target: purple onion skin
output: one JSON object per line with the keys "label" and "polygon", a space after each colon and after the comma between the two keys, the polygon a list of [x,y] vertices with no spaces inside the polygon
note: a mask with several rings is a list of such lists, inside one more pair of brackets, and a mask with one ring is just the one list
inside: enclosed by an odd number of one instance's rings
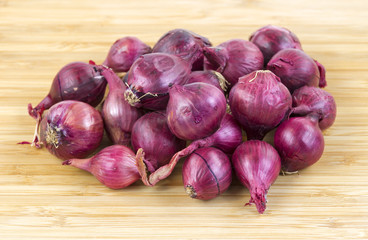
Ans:
{"label": "purple onion skin", "polygon": [[56,75],[53,81],[49,92],[47,96],[33,109],[30,103],[28,107],[29,111],[29,115],[36,119],[42,114],[43,110],[49,109],[54,104],[64,100],[75,100],[85,102],[94,107],[98,105],[102,100],[105,94],[106,82],[98,70],[94,65],[81,62],[72,62],[63,67]]}
{"label": "purple onion skin", "polygon": [[152,112],[146,114],[137,121],[134,125],[132,131],[132,146],[135,151],[141,148],[144,150],[145,156],[145,163],[147,166],[149,171],[153,172],[162,166],[168,163],[173,155],[185,147],[186,142],[178,138],[172,134],[167,124],[167,116],[162,112]]}
{"label": "purple onion skin", "polygon": [[281,122],[290,111],[292,106],[292,99],[289,91],[280,81],[280,80],[276,75],[269,71],[262,71],[256,71],[240,78],[238,83],[231,89],[229,96],[229,103],[233,116],[240,124],[246,132],[248,140],[253,139],[262,140],[267,133],[281,123]]}
{"label": "purple onion skin", "polygon": [[70,159],[63,162],[63,165],[70,165],[75,167],[89,172],[95,176],[101,183],[108,187],[112,189],[119,189],[124,188],[130,185],[140,179],[140,176],[136,164],[136,157],[133,151],[127,147],[122,145],[113,145],[103,149],[94,156],[90,158],[86,159]]}
{"label": "purple onion skin", "polygon": [[61,159],[78,158],[82,158],[86,157],[94,151],[100,144],[102,140],[104,130],[102,117],[98,111],[86,103],[72,100],[66,100],[53,105],[43,118],[40,125],[40,140],[52,154]]}
{"label": "purple onion skin", "polygon": [[205,70],[214,70],[220,72],[230,84],[232,86],[236,84],[239,78],[254,71],[263,69],[264,61],[262,53],[256,45],[248,41],[240,39],[235,39],[224,42],[216,47],[204,47],[205,61]]}
{"label": "purple onion skin", "polygon": [[102,74],[108,82],[109,88],[109,92],[103,104],[101,113],[103,118],[106,131],[111,141],[115,144],[119,144],[129,146],[131,139],[131,132],[134,124],[143,114],[142,110],[133,107],[125,100],[124,95],[126,88],[122,80],[114,73],[112,69],[107,69],[105,68],[101,70]]}
{"label": "purple onion skin", "polygon": [[107,66],[111,68],[116,72],[127,72],[136,59],[142,55],[150,53],[152,51],[151,47],[146,44],[137,38],[132,36],[128,36],[119,39],[115,41],[113,45],[112,45],[104,62],[103,65]]}
{"label": "purple onion skin", "polygon": [[293,107],[292,114],[299,116],[305,116],[310,114],[314,114],[318,116],[319,122],[319,127],[322,131],[333,125],[336,117],[336,104],[334,99],[332,95],[325,91],[319,88],[307,86],[304,86],[294,91],[292,95]]}
{"label": "purple onion skin", "polygon": [[152,52],[158,52],[176,55],[189,63],[192,67],[192,71],[203,70],[203,61],[204,57],[203,52],[203,47],[208,46],[212,46],[208,39],[204,37],[190,31],[183,29],[174,29],[162,36],[153,48]]}
{"label": "purple onion skin", "polygon": [[183,181],[186,191],[190,197],[203,200],[213,199],[227,190],[231,183],[232,179],[232,172],[230,160],[225,153],[218,149],[210,147],[203,148],[199,148],[188,157],[184,163],[182,170]]}
{"label": "purple onion skin", "polygon": [[145,108],[151,110],[165,110],[169,98],[168,93],[170,87],[174,85],[181,85],[185,84],[191,71],[190,69],[190,65],[179,57],[173,55],[162,53],[152,53],[150,54],[142,55],[135,61],[129,71],[126,83],[130,86],[125,93],[125,98],[132,106]]}
{"label": "purple onion skin", "polygon": [[[277,75],[281,80],[284,85],[288,88],[291,93],[295,90],[305,85],[309,86],[322,87],[326,86],[324,71],[320,74],[319,66],[315,62],[314,60],[301,50],[297,49],[284,49],[275,54],[271,59],[267,65],[267,69],[271,71]],[[321,69],[323,66],[319,64]]]}
{"label": "purple onion skin", "polygon": [[236,149],[232,157],[232,163],[237,177],[243,185],[249,189],[251,195],[251,199],[247,205],[255,202],[258,212],[262,214],[266,208],[266,195],[270,187],[276,181],[281,169],[281,162],[280,157],[275,149],[269,144],[263,141],[255,140],[251,140],[243,143]]}
{"label": "purple onion skin", "polygon": [[211,70],[204,70],[202,71],[196,71],[192,72],[189,76],[189,78],[186,84],[194,83],[196,82],[200,82],[207,83],[213,85],[222,91],[226,91],[227,89],[227,85],[229,84],[222,75],[218,72]]}
{"label": "purple onion skin", "polygon": [[282,161],[282,169],[286,172],[293,172],[301,170],[317,162],[322,156],[324,149],[324,140],[323,135],[318,126],[318,118],[302,117],[295,117],[285,121],[277,128],[274,138],[274,143],[275,147],[279,153]]}
{"label": "purple onion skin", "polygon": [[302,50],[301,44],[299,40],[296,35],[289,30],[285,28],[277,26],[272,25],[268,25],[259,29],[251,35],[249,40],[257,46],[263,54],[265,67],[269,61],[275,54],[281,50],[289,48],[293,48]]}
{"label": "purple onion skin", "polygon": [[226,100],[222,91],[212,85],[198,82],[185,85],[184,86],[176,85],[169,90],[170,98],[166,111],[168,118],[168,125],[172,133],[182,140],[195,140],[204,138],[209,136],[218,130],[226,112]]}

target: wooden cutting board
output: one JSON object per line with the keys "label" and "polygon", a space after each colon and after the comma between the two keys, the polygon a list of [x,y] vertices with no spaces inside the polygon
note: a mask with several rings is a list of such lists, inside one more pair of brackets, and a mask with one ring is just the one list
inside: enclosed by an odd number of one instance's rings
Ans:
{"label": "wooden cutting board", "polygon": [[[0,0],[0,224],[0,239],[117,239],[121,238],[138,239],[230,239],[368,239],[368,14],[368,2],[363,0],[337,1],[330,0],[274,1],[235,0],[223,1],[165,0],[121,1],[73,0],[61,1],[31,0]],[[44,149],[38,150],[27,145],[16,145],[18,141],[31,140],[35,122],[27,114],[26,107],[29,102],[36,104],[47,94],[53,77],[62,66],[73,61],[87,61],[91,58],[99,64],[103,61],[110,46],[116,39],[129,35],[136,36],[151,46],[167,31],[176,28],[185,28],[208,37],[215,45],[232,38],[247,38],[258,28],[267,24],[285,26],[293,31],[300,39],[306,52],[326,66],[328,85],[327,90],[335,97],[339,112],[334,126],[324,132],[326,145],[322,159],[316,164],[297,175],[280,176],[269,191],[267,211],[262,216],[257,213],[254,206],[243,206],[249,199],[249,192],[236,181],[225,194],[211,201],[194,200],[186,196],[181,179],[181,164],[170,177],[151,189],[138,182],[125,190],[111,190],[102,186],[91,174],[71,167],[61,165],[61,160],[55,158]]]}

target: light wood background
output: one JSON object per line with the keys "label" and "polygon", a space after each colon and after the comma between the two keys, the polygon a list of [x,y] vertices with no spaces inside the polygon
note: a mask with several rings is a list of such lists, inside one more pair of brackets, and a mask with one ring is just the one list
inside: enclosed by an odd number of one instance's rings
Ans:
{"label": "light wood background", "polygon": [[[0,239],[117,239],[121,238],[138,239],[230,239],[368,239],[368,2],[363,0],[336,1],[332,0],[273,1],[211,0],[202,1],[196,0],[115,1],[77,0],[58,1],[36,0],[0,0]],[[236,181],[224,195],[207,202],[191,199],[186,196],[182,185],[180,165],[171,177],[152,189],[139,182],[124,190],[111,190],[101,185],[91,174],[64,165],[44,149],[38,150],[26,145],[16,145],[18,141],[31,140],[35,122],[27,114],[26,107],[29,102],[36,104],[47,94],[53,77],[61,67],[72,61],[86,61],[92,59],[99,63],[103,61],[110,46],[116,39],[128,35],[134,35],[152,46],[165,32],[174,28],[186,28],[208,37],[215,45],[232,38],[247,38],[258,28],[267,24],[283,25],[295,32],[300,39],[306,52],[323,64],[327,68],[328,91],[335,97],[338,108],[338,115],[334,126],[325,132],[325,153],[318,163],[296,175],[279,177],[268,193],[268,207],[264,215],[259,215],[253,206],[242,207],[249,198],[249,192]]]}

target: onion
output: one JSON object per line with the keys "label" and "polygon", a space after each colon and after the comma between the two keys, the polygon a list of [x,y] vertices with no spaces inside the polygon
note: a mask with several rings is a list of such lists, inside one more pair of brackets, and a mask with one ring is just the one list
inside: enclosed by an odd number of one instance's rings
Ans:
{"label": "onion", "polygon": [[249,40],[253,43],[260,49],[263,54],[264,58],[264,64],[266,65],[273,56],[279,51],[283,49],[289,48],[293,48],[302,50],[301,44],[299,40],[296,35],[289,30],[285,28],[272,25],[268,25],[259,29],[251,35]]}
{"label": "onion", "polygon": [[90,158],[86,159],[71,159],[67,160],[62,163],[64,165],[70,165],[80,169],[86,170],[92,174],[103,184],[108,187],[112,189],[119,189],[127,187],[141,178],[138,171],[136,164],[136,159],[142,157],[142,153],[141,150],[137,153],[137,157],[132,150],[122,145],[113,145],[103,149],[94,156]]}
{"label": "onion", "polygon": [[28,108],[29,115],[38,120],[41,117],[43,110],[48,109],[56,103],[65,100],[76,100],[88,103],[93,106],[97,106],[103,98],[105,93],[106,83],[105,79],[101,76],[99,71],[94,65],[81,62],[73,62],[63,67],[56,75],[52,83],[50,91],[46,97],[34,108],[29,103]]}
{"label": "onion", "polygon": [[188,157],[188,158],[184,163],[182,170],[182,174],[184,186],[187,193],[191,198],[206,200],[213,199],[227,190],[231,183],[232,179],[232,173],[230,160],[223,151],[210,147],[198,149]]}
{"label": "onion", "polygon": [[138,162],[143,183],[148,186],[153,186],[161,180],[167,178],[171,174],[179,160],[189,155],[199,148],[208,147],[214,147],[218,148],[224,152],[228,154],[232,154],[237,147],[242,141],[242,132],[240,127],[234,119],[230,114],[226,114],[222,121],[219,129],[215,133],[210,136],[206,138],[197,140],[192,142],[189,146],[182,150],[176,153],[171,159],[169,163],[161,167],[157,170],[148,176],[147,176],[145,163],[141,162]]}
{"label": "onion", "polygon": [[249,205],[255,203],[258,212],[262,214],[266,208],[266,196],[270,186],[274,183],[280,172],[281,166],[281,162],[280,157],[275,149],[269,144],[263,141],[256,140],[252,140],[243,143],[236,149],[232,157],[232,163],[237,177],[243,185],[249,189],[251,197],[250,201],[245,205]]}
{"label": "onion", "polygon": [[277,126],[291,110],[292,102],[291,96],[287,88],[281,83],[279,78],[276,75],[269,71],[260,70],[249,74],[240,78],[238,83],[231,89],[229,96],[229,102],[232,113],[236,120],[239,122],[246,132],[248,140],[251,139],[256,139],[261,140],[266,134],[268,132]]}
{"label": "onion", "polygon": [[178,57],[173,55],[161,53],[152,53],[150,54],[142,55],[135,61],[128,73],[126,83],[129,87],[125,93],[125,98],[133,107],[141,107],[152,110],[165,110],[169,98],[168,94],[169,88],[174,85],[182,85],[186,83],[188,76],[191,72],[189,64]]}
{"label": "onion", "polygon": [[224,42],[216,47],[204,47],[205,61],[205,69],[210,70],[214,70],[221,73],[225,78],[226,80],[230,82],[231,86],[235,85],[238,81],[239,78],[256,70],[264,69],[263,68],[264,61],[262,53],[257,46],[250,42],[240,39],[235,39]]}
{"label": "onion", "polygon": [[151,53],[151,47],[147,45],[137,38],[135,37],[128,36],[119,39],[115,41],[113,45],[112,45],[104,62],[103,65],[107,66],[111,68],[116,72],[128,72],[131,66],[137,58],[144,54]]}
{"label": "onion", "polygon": [[[49,152],[61,159],[78,158],[83,158],[94,152],[100,144],[102,140],[104,130],[102,117],[98,111],[86,103],[72,100],[66,100],[53,105],[43,117],[40,124],[40,143],[38,142],[39,136],[35,137],[35,143],[37,147],[41,143],[45,145]],[[38,129],[38,124],[35,128]]]}
{"label": "onion", "polygon": [[318,115],[320,129],[324,130],[332,126],[335,120],[336,116],[336,104],[334,99],[332,95],[325,91],[319,88],[307,86],[304,86],[294,91],[292,96],[293,102],[293,108],[292,113],[299,116],[303,116],[307,115],[312,114]]}
{"label": "onion", "polygon": [[192,67],[192,71],[199,70],[203,70],[203,61],[204,57],[203,52],[203,47],[208,46],[212,46],[208,39],[195,33],[182,29],[174,29],[162,36],[153,48],[153,52],[158,52],[172,54],[177,56],[188,62]]}
{"label": "onion", "polygon": [[309,86],[313,86],[326,87],[325,70],[323,66],[319,63],[314,60],[301,50],[297,49],[284,49],[275,54],[271,59],[267,65],[267,69],[270,70],[278,76],[281,80],[284,85],[289,89],[291,93],[295,90],[305,85]]}
{"label": "onion", "polygon": [[201,82],[211,84],[213,85],[222,91],[226,91],[229,84],[229,82],[218,72],[211,70],[206,70],[202,71],[196,71],[192,72],[189,76],[189,78],[186,84],[197,82]]}
{"label": "onion", "polygon": [[132,107],[129,103],[125,101],[124,97],[124,93],[126,88],[122,80],[114,73],[112,69],[107,69],[105,68],[101,70],[102,74],[108,82],[109,88],[109,92],[103,104],[101,113],[104,121],[106,131],[109,137],[114,144],[129,145],[130,141],[131,132],[135,121],[143,115],[142,111],[136,108]]}
{"label": "onion", "polygon": [[274,138],[274,143],[275,147],[279,153],[282,161],[282,169],[286,172],[293,172],[301,170],[317,162],[322,156],[324,148],[324,140],[323,135],[318,126],[318,117],[312,115],[309,117],[295,117],[283,122],[276,130]]}
{"label": "onion", "polygon": [[137,120],[133,127],[132,132],[132,136],[131,140],[132,144],[134,150],[143,149],[145,154],[145,164],[147,165],[150,172],[154,172],[156,170],[160,167],[168,163],[173,155],[185,147],[186,142],[178,138],[170,132],[167,123],[167,119],[166,115],[162,112],[152,112],[144,115],[144,116]]}
{"label": "onion", "polygon": [[210,84],[202,83],[197,82],[185,85],[184,86],[176,85],[169,90],[170,95],[170,99],[167,107],[168,125],[172,133],[182,140],[195,140],[204,138],[209,136],[219,129],[222,120],[226,112],[226,100],[222,91]]}

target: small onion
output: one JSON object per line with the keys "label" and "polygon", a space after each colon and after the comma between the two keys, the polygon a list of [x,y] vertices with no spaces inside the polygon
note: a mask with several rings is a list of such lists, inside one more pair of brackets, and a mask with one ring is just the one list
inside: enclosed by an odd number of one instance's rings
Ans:
{"label": "small onion", "polygon": [[264,64],[266,65],[273,56],[278,52],[283,49],[289,48],[293,48],[302,50],[301,44],[299,40],[296,35],[289,30],[285,28],[277,26],[272,25],[268,25],[259,29],[251,35],[249,40],[253,43],[260,49],[263,54],[264,58]]}
{"label": "small onion", "polygon": [[263,69],[264,61],[262,53],[256,45],[248,41],[240,39],[235,39],[224,42],[216,47],[204,47],[205,61],[205,69],[210,70],[214,70],[221,73],[225,78],[232,86],[236,84],[239,78],[254,71]]}
{"label": "small onion", "polygon": [[277,126],[291,110],[292,102],[291,96],[287,88],[281,83],[279,78],[276,75],[269,71],[260,70],[249,74],[240,78],[238,83],[231,89],[229,96],[229,102],[232,113],[236,120],[239,122],[246,132],[248,140],[251,139],[256,139],[261,140],[266,134],[268,132]]}
{"label": "small onion", "polygon": [[191,72],[189,64],[177,56],[163,53],[152,53],[140,56],[133,64],[127,75],[126,83],[129,87],[124,94],[127,101],[134,107],[141,107],[152,110],[163,110],[166,108],[169,97],[168,93],[171,86],[176,85],[182,85],[186,83],[188,76]]}
{"label": "small onion", "polygon": [[297,117],[284,121],[276,130],[274,138],[274,143],[275,147],[279,153],[282,161],[282,169],[286,172],[293,172],[301,170],[317,162],[322,156],[324,148],[324,140],[323,135],[318,126],[318,117],[313,115],[309,117]]}
{"label": "small onion", "polygon": [[119,39],[115,41],[113,45],[112,45],[104,62],[103,65],[107,66],[111,68],[116,72],[128,72],[131,66],[137,58],[144,54],[151,53],[151,47],[144,43],[136,37],[128,36]]}
{"label": "small onion", "polygon": [[189,76],[189,78],[186,84],[197,82],[201,82],[211,84],[215,86],[222,91],[226,91],[229,84],[229,82],[218,72],[211,70],[206,70],[202,71],[196,71],[192,72]]}
{"label": "small onion", "polygon": [[199,148],[188,157],[184,163],[182,170],[182,174],[184,186],[187,193],[191,198],[206,200],[213,199],[227,190],[231,183],[232,179],[232,175],[231,162],[225,153],[218,149],[210,147],[206,147],[204,148]]}
{"label": "small onion", "polygon": [[62,163],[64,165],[70,165],[75,167],[89,172],[95,176],[101,183],[108,187],[112,189],[119,189],[127,187],[141,178],[138,171],[136,163],[136,159],[143,156],[141,150],[137,153],[137,157],[132,150],[122,145],[113,145],[103,149],[94,156],[90,158],[86,159],[71,159],[67,160]]}
{"label": "small onion", "polygon": [[325,69],[321,64],[314,60],[301,50],[297,49],[284,49],[275,54],[271,59],[267,65],[267,69],[271,71],[276,74],[280,78],[282,83],[288,88],[291,93],[295,90],[303,86],[308,85],[306,86],[324,87],[326,86],[325,73]]}
{"label": "small onion", "polygon": [[281,165],[280,157],[275,149],[269,144],[263,141],[255,140],[251,140],[243,143],[236,149],[232,157],[232,163],[237,177],[243,185],[249,189],[251,198],[247,205],[255,202],[258,212],[262,214],[266,208],[266,196],[270,187],[275,181],[280,173]]}

